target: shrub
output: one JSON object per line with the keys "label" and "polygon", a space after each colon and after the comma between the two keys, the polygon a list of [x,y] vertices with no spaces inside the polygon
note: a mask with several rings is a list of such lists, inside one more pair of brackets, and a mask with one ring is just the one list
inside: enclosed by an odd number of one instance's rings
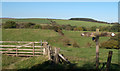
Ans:
{"label": "shrub", "polygon": [[113,40],[120,41],[120,31],[119,33],[115,35],[115,36],[110,38],[110,40]]}
{"label": "shrub", "polygon": [[70,40],[66,38],[64,38],[63,41],[64,45],[68,45],[66,46],[70,45],[68,46],[72,45],[70,44]]}
{"label": "shrub", "polygon": [[41,25],[41,28],[44,29],[51,29],[51,26],[49,25]]}
{"label": "shrub", "polygon": [[101,46],[99,47],[110,49],[119,49],[119,45],[120,41],[119,43],[120,39],[120,36],[119,38],[120,34],[116,34],[116,36],[110,38],[109,40],[102,43],[101,42]]}
{"label": "shrub", "polygon": [[78,29],[76,28],[74,28],[74,31],[78,31]]}
{"label": "shrub", "polygon": [[70,25],[66,25],[65,31],[66,30],[73,30],[72,26]]}
{"label": "shrub", "polygon": [[120,25],[118,24],[116,24],[112,26],[109,31],[112,32],[118,32],[120,28],[119,27]]}
{"label": "shrub", "polygon": [[100,31],[109,31],[110,30],[110,26],[105,27],[107,26],[101,26],[99,27]]}
{"label": "shrub", "polygon": [[96,31],[97,27],[96,26],[92,26],[94,27],[91,27],[91,31]]}
{"label": "shrub", "polygon": [[33,27],[36,29],[41,29],[42,27],[42,26],[37,24]]}
{"label": "shrub", "polygon": [[87,28],[86,27],[82,27],[83,31],[87,31]]}
{"label": "shrub", "polygon": [[101,47],[100,45],[101,48],[114,49],[118,49],[119,47],[118,48],[119,44],[118,46],[118,41],[114,40],[111,40],[101,43]]}
{"label": "shrub", "polygon": [[52,27],[54,28],[54,31],[58,32],[59,27],[57,26]]}
{"label": "shrub", "polygon": [[92,29],[87,27],[86,30],[88,31],[92,31],[90,30]]}
{"label": "shrub", "polygon": [[17,23],[13,21],[6,21],[4,25],[3,23],[3,27],[6,28],[16,28]]}
{"label": "shrub", "polygon": [[64,32],[63,34],[62,29],[58,29],[58,33],[63,36],[64,36]]}
{"label": "shrub", "polygon": [[17,24],[16,28],[25,28],[25,23],[20,23],[18,24]]}
{"label": "shrub", "polygon": [[78,27],[74,28],[74,31],[83,31],[83,28],[81,27]]}
{"label": "shrub", "polygon": [[34,27],[35,23],[25,23],[24,26],[24,28],[30,28]]}
{"label": "shrub", "polygon": [[64,29],[67,27],[64,25],[61,26],[63,30]]}
{"label": "shrub", "polygon": [[74,40],[73,47],[75,47],[79,48],[79,46]]}
{"label": "shrub", "polygon": [[51,20],[50,23],[50,24],[55,25],[57,24],[56,21]]}

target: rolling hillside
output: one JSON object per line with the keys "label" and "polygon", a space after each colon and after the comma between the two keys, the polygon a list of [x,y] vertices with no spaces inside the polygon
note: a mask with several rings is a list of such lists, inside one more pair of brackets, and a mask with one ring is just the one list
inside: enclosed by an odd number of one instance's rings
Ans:
{"label": "rolling hillside", "polygon": [[98,26],[96,27],[103,26],[112,26],[109,24],[100,23],[92,22],[82,21],[68,20],[52,19],[43,19],[37,18],[39,19],[33,18],[35,19],[30,18],[32,19],[2,19],[3,24],[4,23],[9,20],[10,21],[14,21],[19,23],[20,21],[20,23],[25,22],[30,22],[38,24],[50,24],[50,22],[51,20],[56,22],[57,24],[62,25],[67,25],[76,26],[87,27]]}
{"label": "rolling hillside", "polygon": [[[93,68],[94,70],[95,66],[94,64],[95,62],[95,42],[93,42],[91,37],[84,37],[80,36],[81,33],[86,31],[75,31],[62,30],[64,34],[64,36],[62,36],[58,33],[53,30],[47,29],[32,29],[28,28],[30,29],[2,29],[2,40],[5,41],[38,41],[45,40],[50,43],[51,46],[54,47],[61,48],[60,54],[64,54],[64,55],[69,61],[79,69],[89,69]],[[37,57],[31,57],[27,58],[23,57],[14,57],[3,55],[2,63],[3,67],[3,69],[39,69],[48,69],[53,68],[51,69],[57,68],[55,69],[65,68],[67,69],[66,65],[62,64],[55,67],[56,66],[52,66],[45,56]],[[118,50],[114,49],[109,49],[100,48],[100,68],[102,65],[102,63],[104,63],[107,61],[108,53],[110,50],[112,50],[114,54],[113,55],[111,64],[112,66],[111,68],[116,70],[117,71],[119,70],[118,65]],[[89,22],[83,21],[65,20],[58,20],[55,19],[51,21],[55,21],[58,25],[64,25],[81,26],[85,27],[100,26],[112,26],[112,25],[100,23]],[[19,23],[30,22],[38,24],[50,24],[50,21],[52,20],[46,19],[2,19],[3,23],[9,20],[15,21]],[[106,41],[109,40],[110,37],[102,37],[101,39],[100,37],[100,42]],[[75,42],[79,45],[79,48],[73,46],[74,41]],[[68,42],[71,44],[69,45],[65,45],[66,42]],[[88,31],[86,32],[91,32],[93,31]]]}
{"label": "rolling hillside", "polygon": [[[61,48],[61,49],[60,53],[64,54],[65,57],[78,67],[78,68],[83,69],[85,68],[90,69],[95,67],[93,62],[95,62],[95,44],[91,39],[91,38],[82,37],[81,38],[80,33],[84,32],[82,31],[75,31],[77,32],[71,31],[63,31],[65,35],[65,37],[61,37],[59,34],[52,30],[33,29],[4,29],[2,30],[3,34],[2,35],[3,41],[36,41],[45,40],[49,42],[53,47],[57,47]],[[46,58],[42,56],[40,57],[31,57],[27,58],[21,57],[16,57],[2,56],[4,57],[2,61],[3,63],[3,68],[6,69],[30,69],[34,68],[41,69],[41,67],[47,68],[53,68],[55,67],[48,64],[46,64]],[[118,50],[114,49],[106,49],[100,48],[100,63],[103,63],[107,61],[107,55],[109,50],[112,50],[114,54],[113,53],[112,64],[114,70],[114,68],[118,69],[116,65],[118,64]],[[80,46],[80,48],[75,48],[72,46],[66,46],[62,43],[65,43],[61,40],[65,38],[66,37],[71,41],[70,43],[74,42],[75,40]],[[100,40],[101,42],[104,41],[108,40],[110,38],[104,37],[101,39]],[[91,47],[87,46],[86,46],[89,41],[92,45]],[[60,68],[58,65],[58,69],[61,68],[62,65],[60,65]],[[8,61],[7,59],[11,58]],[[102,64],[99,65],[102,66]],[[6,63],[6,59],[7,61]]]}

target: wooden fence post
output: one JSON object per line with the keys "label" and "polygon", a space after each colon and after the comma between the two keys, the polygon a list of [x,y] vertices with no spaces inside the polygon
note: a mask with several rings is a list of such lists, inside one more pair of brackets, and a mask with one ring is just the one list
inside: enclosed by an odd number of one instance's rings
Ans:
{"label": "wooden fence post", "polygon": [[99,29],[96,29],[96,32],[91,32],[93,33],[87,32],[85,32],[81,34],[81,36],[85,36],[94,38],[96,39],[92,39],[96,41],[96,70],[100,69],[99,68],[99,37],[108,37],[115,36],[115,33],[105,32],[99,32]]}
{"label": "wooden fence post", "polygon": [[43,55],[46,55],[46,48],[43,48]]}
{"label": "wooden fence post", "polygon": [[97,36],[96,39],[96,68],[98,71],[99,65],[99,36]]}
{"label": "wooden fence post", "polygon": [[16,55],[17,57],[18,50],[17,46],[16,49]]}
{"label": "wooden fence post", "polygon": [[48,45],[47,47],[48,44],[47,43],[43,43],[43,55],[47,55],[48,53],[48,48],[47,50]]}
{"label": "wooden fence post", "polygon": [[107,62],[106,67],[106,71],[109,71],[110,66],[111,62],[112,56],[113,51],[109,51]]}
{"label": "wooden fence post", "polygon": [[47,48],[48,52],[48,59],[51,60],[51,52],[49,44]]}
{"label": "wooden fence post", "polygon": [[59,62],[59,57],[58,56],[60,49],[56,48],[55,49],[55,53],[54,57],[54,61],[57,65]]}
{"label": "wooden fence post", "polygon": [[35,52],[35,43],[33,43],[33,57],[35,54],[34,55]]}
{"label": "wooden fence post", "polygon": [[42,40],[40,42],[42,47]]}
{"label": "wooden fence post", "polygon": [[96,68],[98,71],[99,67],[99,29],[96,29]]}

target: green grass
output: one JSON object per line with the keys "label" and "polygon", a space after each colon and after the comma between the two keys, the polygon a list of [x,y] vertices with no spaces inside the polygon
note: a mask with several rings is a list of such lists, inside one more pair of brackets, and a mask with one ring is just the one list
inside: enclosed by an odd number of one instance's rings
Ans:
{"label": "green grass", "polygon": [[2,55],[2,67],[5,68],[9,66],[9,65],[14,63],[22,59],[23,58],[17,57],[13,57],[5,55]]}
{"label": "green grass", "polygon": [[[54,20],[52,21],[56,21],[57,24],[61,25],[65,25],[78,26],[87,27],[98,26],[96,27],[103,26],[113,26],[109,24],[98,23],[92,22],[82,21],[68,20]],[[50,20],[46,19],[38,19],[34,18],[36,19],[2,19],[3,24],[4,23],[9,20],[11,21],[20,22],[30,22],[38,24],[50,24]]]}
{"label": "green grass", "polygon": [[[72,64],[76,64],[76,66],[80,68],[81,67],[82,67],[86,64],[92,63],[95,64],[95,48],[72,48],[66,47],[64,50],[64,52],[62,48],[60,53],[64,54],[64,55]],[[29,69],[35,65],[40,64],[41,64],[46,61],[47,61],[47,58],[43,56],[37,57],[31,57],[27,58],[21,57],[17,57],[5,56],[4,54],[3,60],[4,61],[2,61],[4,65],[3,64],[3,68],[7,68],[20,69]],[[112,49],[100,49],[100,58],[99,56],[100,63],[103,63],[107,61],[108,54],[109,50],[112,50],[113,51],[112,62],[110,63],[114,64],[118,64],[118,50]],[[90,65],[93,67],[94,67],[94,65]],[[7,59],[7,63],[6,61]],[[88,68],[89,70],[89,67]]]}
{"label": "green grass", "polygon": [[[66,49],[63,49],[65,50],[60,52],[62,53],[66,56],[67,56],[69,60],[74,61],[77,63],[82,62],[94,62],[95,60],[95,55],[96,57],[95,52],[96,48],[95,47],[93,48],[70,48],[66,47]],[[108,53],[110,50],[113,51],[112,63],[113,63],[117,64],[118,62],[118,50],[114,49],[104,49],[100,48],[100,62],[106,62],[107,61]]]}
{"label": "green grass", "polygon": [[[96,42],[92,41],[92,37],[84,37],[80,36],[83,31],[62,31],[64,32],[66,37],[68,37],[72,40],[77,42],[78,43],[80,47],[88,47],[87,44],[88,43],[90,43],[92,47],[95,47],[95,43]],[[111,37],[100,37],[100,42],[102,42],[107,40]],[[91,32],[93,31],[88,31]]]}
{"label": "green grass", "polygon": [[[73,48],[72,46],[70,47],[63,45],[62,39],[64,39],[64,37],[62,37],[57,33],[52,30],[48,30],[34,29],[4,29],[2,30],[3,34],[2,35],[3,41],[36,41],[45,40],[49,42],[51,46],[56,47],[62,48],[61,49],[60,53],[63,54],[64,54],[64,56],[74,64],[77,63],[76,65],[80,68],[80,67],[84,67],[85,64],[95,63],[95,42],[93,42],[91,37],[82,37],[81,38],[80,33],[84,32],[82,31],[63,31],[65,35],[65,37],[69,38],[71,41],[71,43],[75,41],[79,44],[80,48]],[[3,68],[8,68],[6,67],[17,69],[29,69],[35,65],[41,64],[46,61],[48,60],[43,56],[39,57],[31,57],[26,59],[26,58],[17,57],[13,57],[3,56],[3,64],[4,64]],[[118,64],[118,50],[114,49],[104,49],[100,48],[100,63],[103,63],[107,61],[108,53],[110,50],[113,51],[112,64]],[[102,37],[101,39],[100,37],[100,42],[101,42],[105,41],[109,39],[109,37]],[[87,46],[88,41],[89,42],[92,44],[91,47],[91,48]],[[5,59],[9,59],[6,63],[6,60]],[[91,65],[92,66],[94,67],[95,66]],[[14,62],[12,61],[15,60]]]}
{"label": "green grass", "polygon": [[41,64],[46,61],[47,61],[47,57],[43,56],[35,57],[27,57],[29,58],[23,57],[15,57],[4,55],[2,55],[2,68],[5,69],[28,69],[37,64]]}
{"label": "green grass", "polygon": [[2,32],[2,40],[5,41],[36,41],[47,40],[56,38],[60,37],[58,36],[60,35],[52,30],[49,30],[35,29],[3,29]]}
{"label": "green grass", "polygon": [[21,22],[30,22],[40,24],[46,24],[50,23],[50,21],[46,19],[2,19],[2,22],[5,23],[6,21],[10,21]]}
{"label": "green grass", "polygon": [[[3,35],[2,37],[3,41],[38,41],[45,40],[49,42],[50,44],[54,46],[54,45],[57,46],[58,44],[58,46],[62,45],[61,39],[63,38],[61,37],[60,36],[60,35],[52,30],[48,30],[36,29],[3,29],[2,32],[3,32],[2,35]],[[80,33],[82,33],[82,31],[63,31],[66,37],[68,37],[71,41],[71,42],[75,41],[80,45],[78,46],[84,47],[88,47],[86,46],[85,46],[89,41],[94,47],[95,43],[96,42],[93,42],[91,37],[82,37],[81,38]],[[101,43],[103,41],[105,41],[109,39],[109,37],[108,37],[104,37],[100,38]]]}
{"label": "green grass", "polygon": [[47,61],[47,58],[43,56],[38,56],[40,57],[31,57],[26,60],[19,62],[15,64],[16,67],[14,68],[19,69],[23,69],[27,68],[28,69],[32,67],[32,66],[37,64],[41,64],[46,61]]}
{"label": "green grass", "polygon": [[81,21],[69,20],[53,20],[57,22],[56,23],[61,25],[65,25],[78,26],[87,27],[98,26],[96,27],[103,26],[111,26],[108,24],[99,23],[91,22]]}

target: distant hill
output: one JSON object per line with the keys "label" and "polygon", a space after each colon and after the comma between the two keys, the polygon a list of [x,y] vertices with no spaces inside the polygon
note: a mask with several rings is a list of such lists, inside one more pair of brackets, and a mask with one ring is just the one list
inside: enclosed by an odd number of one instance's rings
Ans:
{"label": "distant hill", "polygon": [[0,18],[1,19],[17,19],[15,18],[10,18],[4,17],[6,18]]}
{"label": "distant hill", "polygon": [[109,23],[101,21],[99,21],[89,18],[72,18],[68,20],[72,20],[85,21],[93,22],[102,23],[109,24]]}
{"label": "distant hill", "polygon": [[60,25],[68,25],[75,26],[80,27],[78,26],[83,27],[87,27],[98,26],[96,27],[103,26],[113,26],[111,24],[101,23],[88,21],[84,20],[86,21],[74,20],[69,20],[55,19],[41,18],[23,18],[25,19],[21,18],[23,19],[13,18],[2,18],[2,23],[5,23],[7,21],[14,21],[18,23],[28,23],[29,22],[43,25],[50,24],[51,22],[52,21],[53,21]]}

